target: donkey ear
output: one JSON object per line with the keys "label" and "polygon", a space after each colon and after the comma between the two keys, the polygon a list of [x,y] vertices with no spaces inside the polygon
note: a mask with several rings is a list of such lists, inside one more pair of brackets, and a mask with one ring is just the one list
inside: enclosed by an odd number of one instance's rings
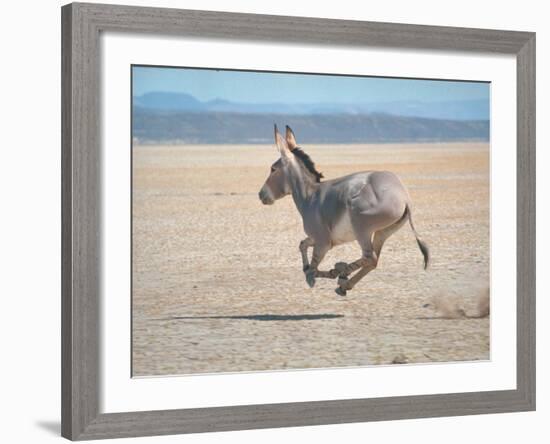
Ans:
{"label": "donkey ear", "polygon": [[287,125],[286,128],[286,141],[290,150],[294,150],[297,146],[297,142],[296,141],[295,136],[291,128]]}
{"label": "donkey ear", "polygon": [[288,145],[286,141],[279,132],[276,123],[274,126],[274,130],[275,142],[278,149],[281,155],[281,157],[285,158],[289,156],[290,154],[290,150]]}

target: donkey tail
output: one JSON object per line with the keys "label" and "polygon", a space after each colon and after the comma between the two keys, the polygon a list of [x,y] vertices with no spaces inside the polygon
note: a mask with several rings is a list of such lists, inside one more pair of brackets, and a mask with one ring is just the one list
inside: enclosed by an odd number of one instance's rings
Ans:
{"label": "donkey tail", "polygon": [[418,245],[423,255],[424,259],[424,269],[427,269],[430,261],[430,254],[429,249],[426,243],[421,239],[416,230],[413,223],[412,217],[412,213],[408,204],[405,210],[406,216],[408,216],[409,223],[412,230],[415,236]]}

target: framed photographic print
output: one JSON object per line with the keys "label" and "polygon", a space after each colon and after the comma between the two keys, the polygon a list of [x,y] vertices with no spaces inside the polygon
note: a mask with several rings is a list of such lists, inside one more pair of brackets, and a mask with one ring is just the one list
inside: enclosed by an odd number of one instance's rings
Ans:
{"label": "framed photographic print", "polygon": [[534,33],[77,3],[62,7],[63,95],[62,136],[63,259],[62,330],[62,435],[71,439],[92,439],[534,410],[535,404],[535,45]]}

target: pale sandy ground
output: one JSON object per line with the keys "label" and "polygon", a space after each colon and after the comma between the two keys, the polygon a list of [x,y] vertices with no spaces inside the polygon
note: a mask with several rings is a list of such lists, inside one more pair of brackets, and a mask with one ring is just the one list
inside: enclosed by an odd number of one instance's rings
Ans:
{"label": "pale sandy ground", "polygon": [[[426,304],[439,294],[455,294],[468,313],[475,313],[478,290],[489,285],[489,149],[487,144],[462,144],[304,146],[328,179],[360,170],[385,169],[398,173],[413,197],[415,226],[431,247],[432,263],[427,272],[422,270],[422,256],[407,224],[386,243],[377,268],[343,298],[334,293],[335,280],[318,280],[315,289],[309,289],[304,280],[298,246],[304,236],[300,218],[290,196],[270,207],[261,205],[257,194],[277,156],[274,146],[134,146],[133,169],[133,370],[134,376],[373,365],[397,362],[419,363],[489,359],[490,319],[445,319]],[[358,245],[352,243],[332,249],[323,264],[327,270],[337,261],[352,261],[360,256]]]}

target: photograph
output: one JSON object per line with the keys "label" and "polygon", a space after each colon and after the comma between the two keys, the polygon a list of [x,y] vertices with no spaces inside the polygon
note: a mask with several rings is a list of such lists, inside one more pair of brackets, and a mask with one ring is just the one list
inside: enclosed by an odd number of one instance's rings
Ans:
{"label": "photograph", "polygon": [[87,0],[80,2],[50,0],[4,3],[3,39],[2,276],[2,442],[9,444],[56,444],[76,441],[133,444],[366,444],[536,444],[548,441],[550,414],[549,354],[550,322],[546,322],[550,276],[542,270],[550,235],[550,206],[543,204],[549,187],[550,137],[544,122],[550,72],[550,30],[545,4],[531,0],[519,4],[471,1],[445,5],[436,0],[377,2],[267,2],[208,0]]}
{"label": "photograph", "polygon": [[490,321],[490,227],[491,82],[470,80],[399,78],[337,74],[254,71],[172,66],[131,65],[131,290],[132,310],[131,343],[132,377],[341,368],[388,365],[420,365],[491,360]]}

